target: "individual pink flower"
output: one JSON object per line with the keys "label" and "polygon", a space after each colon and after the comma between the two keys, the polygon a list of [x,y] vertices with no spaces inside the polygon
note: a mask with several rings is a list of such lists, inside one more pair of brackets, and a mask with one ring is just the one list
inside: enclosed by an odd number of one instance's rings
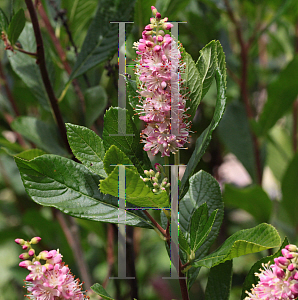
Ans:
{"label": "individual pink flower", "polygon": [[[32,261],[26,260],[21,262],[20,266],[27,269],[30,273],[26,276],[26,286],[28,293],[27,298],[34,300],[56,300],[60,299],[79,300],[87,299],[82,290],[82,285],[79,281],[79,279],[75,279],[70,270],[62,261],[62,256],[59,252],[59,250],[43,251],[36,255],[34,249],[32,249],[31,244],[37,244],[42,238],[37,237],[25,242],[20,242],[20,238],[16,240],[16,243],[21,244],[27,243],[28,247],[28,253],[32,253],[31,257]],[[39,261],[44,260],[44,265]]]}
{"label": "individual pink flower", "polygon": [[[179,148],[182,148],[187,141],[189,134],[190,123],[186,122],[187,117],[185,106],[186,102],[179,90],[179,82],[181,81],[179,71],[182,67],[180,50],[176,42],[169,34],[165,34],[164,30],[168,30],[174,26],[170,23],[167,23],[167,18],[161,19],[161,15],[153,5],[151,8],[155,18],[150,18],[150,24],[146,25],[139,42],[134,43],[134,48],[137,49],[138,58],[135,72],[141,83],[138,91],[142,102],[138,106],[137,110],[140,119],[147,123],[146,127],[142,132],[143,142],[145,143],[144,150],[149,151],[155,156],[159,151],[162,156],[170,156],[170,153],[176,153]],[[174,104],[173,94],[177,95],[176,104]],[[175,126],[176,131],[172,125],[172,122],[176,122]]]}
{"label": "individual pink flower", "polygon": [[297,265],[297,248],[293,247],[292,246],[290,251],[288,245],[282,251],[282,256],[274,259],[274,264],[270,265],[270,262],[262,265],[264,269],[260,269],[260,273],[254,273],[260,280],[258,284],[252,288],[250,292],[245,292],[249,295],[244,300],[283,300],[296,299],[298,296],[298,272],[296,267]]}

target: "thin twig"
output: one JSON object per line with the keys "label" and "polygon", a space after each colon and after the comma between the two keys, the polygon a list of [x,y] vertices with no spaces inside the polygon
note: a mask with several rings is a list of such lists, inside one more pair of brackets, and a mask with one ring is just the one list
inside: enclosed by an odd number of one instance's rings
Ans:
{"label": "thin twig", "polygon": [[23,49],[15,46],[14,49],[15,50],[20,52],[31,56],[36,58],[37,57],[37,53],[35,52],[30,52]]}
{"label": "thin twig", "polygon": [[61,136],[66,146],[69,153],[72,154],[72,152],[67,139],[66,128],[59,108],[57,99],[54,93],[49,77],[46,66],[45,55],[43,41],[41,33],[39,24],[36,13],[32,0],[25,0],[31,19],[33,26],[36,42],[37,50],[36,48],[37,57],[37,61],[36,61],[39,66],[43,82],[51,104],[57,123]]}
{"label": "thin twig", "polygon": [[164,237],[167,237],[166,229],[165,231],[158,223],[150,214],[149,212],[145,210],[144,212],[145,214],[150,220],[157,229],[161,232]]}

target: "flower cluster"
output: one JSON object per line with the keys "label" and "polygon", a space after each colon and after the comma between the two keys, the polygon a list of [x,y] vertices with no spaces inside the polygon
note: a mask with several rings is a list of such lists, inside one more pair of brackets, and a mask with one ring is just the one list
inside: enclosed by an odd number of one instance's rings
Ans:
{"label": "flower cluster", "polygon": [[[42,239],[39,237],[33,237],[30,242],[22,239],[16,239],[15,242],[21,245],[23,250],[27,250],[18,257],[23,260],[18,266],[25,268],[30,271],[26,278],[26,287],[29,294],[26,296],[30,299],[41,300],[56,300],[60,299],[81,300],[86,299],[86,298],[82,291],[82,285],[79,281],[79,279],[74,279],[74,277],[71,273],[69,268],[62,261],[62,256],[59,252],[59,250],[43,251],[36,255],[34,250],[31,245],[36,244]],[[46,262],[41,265],[41,260]]]}
{"label": "flower cluster", "polygon": [[169,156],[171,152],[174,153],[186,143],[189,135],[189,123],[186,123],[187,116],[185,112],[185,100],[179,91],[179,73],[182,66],[180,51],[176,42],[169,34],[165,34],[165,30],[169,30],[173,25],[167,22],[168,18],[161,19],[161,15],[153,5],[151,8],[155,17],[150,19],[150,24],[146,26],[141,39],[133,45],[137,50],[138,57],[135,72],[141,82],[139,93],[142,99],[144,99],[138,109],[139,118],[147,123],[146,128],[142,131],[143,141],[145,143],[144,150],[149,151],[155,156],[160,151],[162,156]]}
{"label": "flower cluster", "polygon": [[142,176],[142,180],[145,182],[149,182],[152,184],[154,193],[158,193],[165,190],[169,192],[170,183],[168,183],[168,178],[166,177],[165,176],[162,180],[161,177],[161,172],[164,173],[162,169],[162,166],[158,164],[155,164],[155,168],[159,171],[155,172],[154,170],[150,169],[149,171],[147,170],[144,171],[144,174],[148,177],[144,178]]}
{"label": "flower cluster", "polygon": [[261,273],[255,273],[255,275],[259,277],[260,280],[258,284],[252,288],[250,292],[245,292],[249,295],[244,300],[281,300],[296,299],[298,296],[298,270],[297,266],[298,258],[298,248],[294,245],[287,245],[282,251],[282,256],[274,259],[274,264],[270,265],[270,262],[266,264],[262,264],[264,269],[260,269]]}

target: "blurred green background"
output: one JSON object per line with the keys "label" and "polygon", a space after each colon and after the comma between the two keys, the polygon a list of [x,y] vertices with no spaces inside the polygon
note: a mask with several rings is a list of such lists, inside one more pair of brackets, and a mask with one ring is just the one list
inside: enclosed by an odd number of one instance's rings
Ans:
{"label": "blurred green background", "polygon": [[[197,169],[204,169],[213,175],[221,185],[226,208],[224,222],[214,250],[231,234],[241,229],[248,228],[262,222],[271,223],[278,229],[282,237],[287,236],[292,243],[297,243],[298,219],[298,157],[297,153],[298,83],[298,1],[294,0],[156,0],[136,0],[133,26],[127,26],[126,44],[127,64],[134,64],[135,52],[131,45],[141,37],[142,28],[148,23],[151,16],[150,5],[155,5],[162,15],[172,21],[184,21],[179,26],[179,40],[196,61],[200,55],[199,51],[209,42],[215,39],[220,41],[225,52],[228,72],[227,85],[227,106],[223,119],[213,135],[213,139]],[[54,209],[40,206],[29,199],[23,187],[18,170],[11,155],[36,146],[49,153],[66,155],[58,135],[52,115],[43,107],[34,90],[40,76],[38,72],[33,75],[10,63],[17,54],[5,50],[4,43],[0,41],[0,207],[0,300],[11,300],[22,299],[25,291],[22,287],[27,271],[18,267],[21,248],[13,242],[15,238],[29,239],[36,235],[42,237],[41,249],[59,249],[75,275],[80,276],[78,263],[66,237],[68,231],[75,232],[82,249],[92,283],[103,283],[107,277],[109,266],[107,258],[108,232],[114,231],[116,239],[116,227],[106,224],[58,216]],[[104,111],[111,105],[117,106],[117,53],[115,48],[114,55],[77,78],[77,83],[85,97],[86,113],[81,110],[81,103],[74,86],[70,85],[63,99],[59,104],[65,122],[87,126],[101,135]],[[139,298],[143,300],[169,299],[179,299],[179,290],[175,281],[161,280],[161,276],[169,276],[169,261],[163,242],[154,231],[135,228],[133,246],[135,251]],[[65,52],[69,66],[73,67],[97,8],[103,3],[97,0],[42,0],[42,5],[55,35]],[[68,79],[68,75],[55,47],[44,18],[38,14],[45,44],[50,73],[56,95],[60,96]],[[211,122],[216,99],[215,82],[199,107],[192,126],[192,136],[187,150],[181,152],[181,162],[186,164],[192,153],[196,139]],[[231,300],[239,299],[244,278],[253,263],[268,253],[262,253],[238,258],[234,263],[234,273]],[[109,280],[106,290],[118,299],[129,299],[129,284],[123,281]],[[208,270],[202,269],[190,292],[190,299],[203,299]],[[9,16],[23,7],[28,23],[30,18],[23,0],[0,0],[0,8]],[[26,40],[21,44],[27,51],[34,41]],[[118,1],[108,1],[111,10],[116,9]],[[114,240],[114,259],[117,257],[117,241]],[[115,262],[110,275],[117,275]],[[12,107],[11,98],[15,101],[18,112]],[[133,68],[128,67],[126,72],[133,76]],[[28,83],[23,79],[31,77],[32,81]],[[17,118],[21,116],[31,117],[23,119]]]}

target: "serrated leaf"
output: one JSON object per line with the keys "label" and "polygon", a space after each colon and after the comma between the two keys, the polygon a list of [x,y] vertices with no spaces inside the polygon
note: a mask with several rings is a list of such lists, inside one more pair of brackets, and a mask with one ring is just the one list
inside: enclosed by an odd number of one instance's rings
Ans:
{"label": "serrated leaf", "polygon": [[183,250],[186,254],[190,255],[191,251],[190,252],[190,247],[188,242],[182,231],[180,229],[179,234],[179,249]]}
{"label": "serrated leaf", "polygon": [[107,105],[107,96],[106,92],[104,88],[100,86],[96,86],[87,89],[84,94],[85,101],[86,107],[86,113],[85,117],[86,121],[86,127],[90,127],[103,112]]}
{"label": "serrated leaf", "polygon": [[268,99],[260,116],[259,120],[257,124],[257,135],[265,135],[274,124],[291,108],[293,103],[297,97],[298,91],[298,75],[297,71],[298,67],[298,55],[296,54],[293,59],[279,74],[277,78],[273,82],[269,84],[267,91],[268,91]]}
{"label": "serrated leaf", "polygon": [[[104,117],[104,122],[103,139],[106,149],[112,145],[116,145],[120,150],[124,152],[137,168],[141,175],[145,169],[149,170],[151,168],[151,164],[148,157],[146,152],[144,151],[141,142],[140,144],[139,132],[136,127],[131,118],[128,111],[117,107],[118,108],[111,107],[106,113]],[[126,132],[124,132],[124,128],[119,128],[121,131],[118,133],[118,110],[122,116],[126,115]]]}
{"label": "serrated leaf", "polygon": [[11,45],[13,45],[15,44],[24,28],[26,21],[24,11],[21,7],[21,9],[19,9],[17,13],[13,16],[11,21],[9,25],[7,33],[9,41],[10,41]]}
{"label": "serrated leaf", "polygon": [[114,300],[105,290],[101,284],[97,283],[92,286],[91,285],[91,289],[103,299],[108,300]]}
{"label": "serrated leaf", "polygon": [[217,67],[216,72],[217,94],[217,99],[214,113],[213,118],[210,124],[204,131],[197,140],[196,143],[195,149],[188,163],[182,179],[180,188],[179,193],[180,199],[182,199],[186,193],[188,188],[188,182],[189,178],[193,173],[197,165],[205,152],[208,145],[211,139],[212,133],[219,123],[223,114],[225,107],[226,102],[225,91],[225,80],[224,76]]}
{"label": "serrated leaf", "polygon": [[67,150],[62,146],[62,142],[63,143],[55,125],[53,124],[48,124],[44,122],[33,117],[23,116],[15,119],[11,124],[12,129],[19,133],[30,141],[34,143],[39,148],[49,153],[60,155],[68,155]]}
{"label": "serrated leaf", "polygon": [[209,268],[224,262],[240,256],[261,251],[279,246],[281,242],[279,235],[276,229],[271,225],[263,223],[255,227],[239,231],[234,234],[227,239],[219,249],[207,256],[194,262],[195,267],[203,266]]}
{"label": "serrated leaf", "polygon": [[[127,201],[135,205],[143,208],[148,207],[158,207],[160,208],[169,206],[169,197],[166,191],[163,191],[158,194],[153,193],[149,187],[144,183],[136,169],[130,169],[129,167],[125,169],[125,180],[123,183],[125,186],[125,196]],[[114,167],[114,169],[110,175],[105,179],[100,181],[100,185],[99,185],[101,192],[117,197],[119,196],[118,192],[119,182],[119,167]]]}
{"label": "serrated leaf", "polygon": [[[119,209],[118,202],[118,198],[107,195],[103,195],[98,189],[99,176],[91,172],[82,165],[66,158],[54,155],[42,155],[30,161],[25,161],[15,156],[15,160],[20,172],[23,183],[27,193],[35,202],[41,205],[55,207],[63,212],[76,217],[96,221],[114,223],[122,222],[127,225],[151,228],[153,227],[143,212],[139,210],[127,210]],[[127,203],[126,207],[133,207],[131,204]]]}
{"label": "serrated leaf", "polygon": [[229,300],[230,290],[231,290],[232,278],[232,260],[229,260],[225,262],[215,266],[211,268],[208,278],[208,281],[205,293],[205,299],[208,300]]}
{"label": "serrated leaf", "polygon": [[5,32],[7,31],[8,25],[8,20],[3,10],[0,7],[0,32],[4,31]]}
{"label": "serrated leaf", "polygon": [[89,28],[81,50],[78,56],[69,80],[71,80],[75,78],[104,61],[117,51],[118,41],[118,27],[120,26],[109,22],[122,21],[131,21],[131,18],[135,1],[133,0],[123,0],[118,3],[120,4],[115,7],[116,2],[112,2],[114,5],[109,1],[100,2],[98,6],[96,14]]}
{"label": "serrated leaf", "polygon": [[101,176],[105,178],[107,175],[104,169],[103,163],[105,152],[102,139],[93,131],[85,127],[71,124],[67,123],[66,125],[68,141],[73,153],[77,159],[81,161],[87,168],[96,174]]}
{"label": "serrated leaf", "polygon": [[[43,109],[50,112],[51,110],[47,93],[42,80],[40,73],[40,71],[35,59],[21,52],[15,53],[9,53],[8,56],[11,66],[13,70],[22,80],[26,85],[32,92],[39,102]],[[32,23],[26,23],[24,29],[19,38],[19,40],[22,46],[26,51],[35,52],[36,50],[36,45],[35,38],[33,30]]]}
{"label": "serrated leaf", "polygon": [[278,251],[274,254],[270,256],[265,257],[255,263],[250,270],[247,275],[244,282],[242,290],[242,294],[241,299],[243,299],[247,296],[246,291],[250,291],[251,287],[252,289],[253,284],[256,285],[259,281],[259,277],[255,276],[255,273],[259,273],[260,268],[262,268],[262,265],[267,263],[270,261],[273,265],[274,261],[274,257],[275,258],[282,256],[281,250],[286,247],[285,246],[289,244],[287,237],[286,236],[283,242]]}
{"label": "serrated leaf", "polygon": [[233,153],[239,160],[247,170],[254,182],[256,182],[256,166],[255,155],[253,146],[253,142],[249,122],[245,110],[244,105],[238,101],[237,102],[233,102],[228,105],[220,123],[218,129],[219,136],[222,140],[229,151]]}
{"label": "serrated leaf", "polygon": [[[204,242],[196,253],[196,258],[199,259],[204,257],[215,240],[218,234],[222,221],[224,212],[224,208],[221,195],[221,191],[218,182],[209,174],[201,170],[190,178],[190,187],[184,198],[180,201],[179,208],[179,223],[183,232],[190,232],[190,221],[194,211],[206,202],[208,209],[208,214],[211,215],[213,211],[218,210],[211,230]],[[187,283],[189,289],[199,273],[199,269],[191,268],[187,273]]]}
{"label": "serrated leaf", "polygon": [[239,189],[230,185],[225,185],[224,193],[223,197],[225,205],[240,208],[246,211],[252,215],[258,222],[268,222],[272,212],[273,205],[272,202],[264,190],[259,186],[251,186],[244,188]]}
{"label": "serrated leaf", "polygon": [[297,226],[298,222],[297,216],[298,210],[298,187],[297,183],[298,173],[298,154],[297,152],[289,165],[282,180],[282,198],[281,205],[287,213],[288,219],[293,225],[293,226]]}
{"label": "serrated leaf", "polygon": [[[113,171],[115,169],[115,165],[133,165],[129,158],[119,149],[114,145],[112,145],[107,151],[104,157],[103,164],[104,164],[104,168],[107,174],[110,175]],[[134,167],[130,167],[131,170],[132,168],[136,170],[136,168]]]}
{"label": "serrated leaf", "polygon": [[202,212],[199,207],[193,214],[191,219],[190,234],[191,250],[195,253],[203,243],[207,237],[211,230],[214,223],[217,212],[217,210],[213,211],[209,218],[208,215],[208,209],[206,204],[206,207]]}
{"label": "serrated leaf", "polygon": [[186,112],[190,115],[189,120],[190,121],[193,119],[201,99],[202,91],[202,79],[200,74],[197,68],[195,63],[192,58],[191,55],[186,52],[185,49],[181,49],[181,58],[186,66],[181,73],[181,77],[183,81],[183,87],[182,91],[184,90],[187,95],[186,107],[189,108]]}

